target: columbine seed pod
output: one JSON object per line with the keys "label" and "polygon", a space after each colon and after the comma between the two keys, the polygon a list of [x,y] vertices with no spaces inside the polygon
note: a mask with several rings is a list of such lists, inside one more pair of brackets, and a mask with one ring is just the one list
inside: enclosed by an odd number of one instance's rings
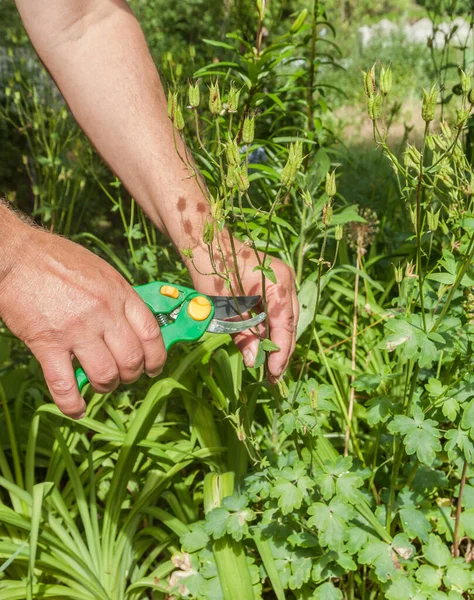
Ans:
{"label": "columbine seed pod", "polygon": [[386,68],[382,67],[380,75],[380,89],[383,95],[387,96],[390,92],[392,87],[392,71],[390,67]]}
{"label": "columbine seed pod", "polygon": [[331,202],[328,203],[323,205],[322,216],[322,221],[324,226],[327,227],[329,226],[332,220],[333,214],[333,210]]}
{"label": "columbine seed pod", "polygon": [[457,110],[456,128],[460,129],[464,127],[469,116],[470,112],[470,110]]}
{"label": "columbine seed pod", "polygon": [[249,189],[250,185],[248,175],[247,167],[243,164],[240,169],[236,170],[237,186],[240,192],[244,193]]}
{"label": "columbine seed pod", "polygon": [[474,91],[473,89],[469,89],[471,90],[468,93],[468,100],[471,105],[474,104]]}
{"label": "columbine seed pod", "polygon": [[255,129],[255,117],[247,115],[244,120],[242,132],[242,142],[245,144],[252,144],[254,139]]}
{"label": "columbine seed pod", "polygon": [[423,89],[424,99],[423,97],[422,112],[422,116],[423,120],[427,123],[431,122],[434,118],[437,101],[438,94],[438,90],[433,86],[429,92]]}
{"label": "columbine seed pod", "polygon": [[325,190],[327,194],[330,198],[333,198],[336,194],[337,190],[336,185],[336,175],[334,170],[332,173],[326,173],[326,179]]}
{"label": "columbine seed pod", "polygon": [[459,73],[461,81],[461,88],[464,95],[468,94],[471,88],[471,79],[470,72],[466,73],[460,68],[459,69]]}
{"label": "columbine seed pod", "polygon": [[394,266],[394,270],[395,278],[396,283],[400,284],[402,282],[403,278],[403,271],[401,266],[398,267]]}
{"label": "columbine seed pod", "polygon": [[231,189],[235,187],[237,185],[237,181],[236,168],[232,166],[229,166],[227,171],[226,180],[226,184],[227,188]]}
{"label": "columbine seed pod", "polygon": [[175,107],[177,102],[177,93],[174,93],[170,90],[168,93],[167,113],[169,118],[173,119]]}
{"label": "columbine seed pod", "polygon": [[302,163],[303,158],[302,151],[302,144],[299,140],[290,144],[289,153],[287,162],[281,173],[281,183],[286,186],[290,186],[294,181],[296,177],[298,171]]}
{"label": "columbine seed pod", "polygon": [[312,200],[310,192],[308,190],[304,190],[302,193],[303,203],[310,208],[312,207]]}
{"label": "columbine seed pod", "polygon": [[427,218],[428,226],[429,230],[433,233],[437,230],[439,223],[439,217],[441,208],[435,213],[434,211],[428,210],[427,213]]}
{"label": "columbine seed pod", "polygon": [[198,107],[200,103],[200,95],[199,82],[197,81],[193,84],[189,82],[188,89],[188,95],[189,107],[194,109]]}
{"label": "columbine seed pod", "polygon": [[370,70],[366,72],[363,72],[364,84],[364,90],[367,97],[370,98],[374,94],[376,90],[375,77],[375,63]]}
{"label": "columbine seed pod", "polygon": [[237,90],[233,84],[232,84],[229,90],[227,104],[227,111],[230,113],[236,113],[238,109],[238,105],[240,93],[240,90]]}
{"label": "columbine seed pod", "polygon": [[211,202],[211,214],[212,218],[216,221],[220,221],[222,217],[223,201],[220,199],[216,199]]}
{"label": "columbine seed pod", "polygon": [[240,164],[240,155],[238,146],[236,140],[229,139],[225,147],[225,151],[228,165],[232,166],[236,166]]}
{"label": "columbine seed pod", "polygon": [[185,123],[181,107],[179,104],[176,104],[174,111],[174,116],[173,121],[174,125],[178,131],[182,131],[184,129]]}
{"label": "columbine seed pod", "polygon": [[190,45],[189,48],[189,54],[191,59],[194,59],[196,56],[196,49],[194,45]]}
{"label": "columbine seed pod", "polygon": [[335,228],[335,240],[337,241],[341,241],[343,237],[343,232],[344,230],[342,225],[338,224]]}
{"label": "columbine seed pod", "polygon": [[368,99],[367,106],[369,118],[373,121],[376,121],[380,117],[382,101],[382,97],[380,94],[376,94],[369,97]]}
{"label": "columbine seed pod", "polygon": [[210,88],[209,107],[212,114],[216,115],[220,114],[222,109],[222,105],[219,88],[217,80],[215,83],[211,83]]}
{"label": "columbine seed pod", "polygon": [[211,245],[214,239],[214,224],[212,220],[207,220],[204,225],[202,238],[205,244],[210,245]]}

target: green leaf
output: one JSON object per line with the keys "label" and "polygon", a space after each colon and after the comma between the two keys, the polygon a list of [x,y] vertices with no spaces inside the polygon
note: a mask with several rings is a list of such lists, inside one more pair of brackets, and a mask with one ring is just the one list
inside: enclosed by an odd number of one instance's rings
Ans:
{"label": "green leaf", "polygon": [[321,503],[315,503],[308,509],[308,513],[312,515],[308,521],[308,525],[317,529],[320,535],[319,540],[322,547],[328,546],[336,551],[343,544],[346,526],[346,520],[352,516],[353,512],[350,506],[345,505],[337,496],[328,505]]}
{"label": "green leaf", "polygon": [[366,415],[368,424],[373,426],[379,423],[385,423],[390,417],[392,413],[393,401],[392,399],[386,396],[378,397],[369,400],[367,404],[368,408]]}
{"label": "green leaf", "polygon": [[472,588],[474,582],[473,579],[473,575],[469,564],[463,563],[465,564],[454,564],[449,566],[443,579],[444,584],[448,589],[453,587],[455,591],[464,592]]}
{"label": "green leaf", "polygon": [[362,564],[367,564],[373,566],[377,575],[381,581],[385,581],[395,575],[399,566],[398,560],[391,546],[384,542],[377,540],[371,540],[365,545],[359,553],[359,562]]}
{"label": "green leaf", "polygon": [[419,582],[425,587],[437,589],[441,585],[442,579],[442,570],[435,568],[429,565],[421,565],[416,572],[416,577]]}
{"label": "green leaf", "polygon": [[332,582],[327,582],[317,587],[312,597],[311,596],[312,600],[342,600],[343,596],[341,590],[335,587]]}
{"label": "green leaf", "polygon": [[440,433],[436,427],[437,422],[430,419],[423,421],[424,416],[421,410],[412,418],[402,415],[398,415],[389,423],[388,428],[391,433],[401,433],[404,437],[404,443],[407,454],[411,455],[416,453],[419,460],[424,464],[431,465],[436,457],[436,453],[441,450],[441,445],[439,439]]}
{"label": "green leaf", "polygon": [[314,281],[306,280],[303,283],[298,293],[298,300],[300,308],[300,313],[298,321],[296,339],[299,339],[300,337],[312,322],[316,306],[317,298],[317,285]]}
{"label": "green leaf", "polygon": [[421,511],[413,508],[404,508],[400,510],[400,520],[404,530],[410,538],[414,538],[418,537],[422,542],[428,542],[428,535],[431,530],[431,526],[429,522]]}
{"label": "green leaf", "polygon": [[424,557],[432,564],[438,567],[442,567],[448,565],[451,561],[451,554],[449,549],[443,542],[440,537],[434,534],[430,534],[429,537],[428,543],[422,547]]}
{"label": "green leaf", "polygon": [[231,514],[227,510],[221,507],[216,507],[207,513],[205,526],[204,528],[206,533],[210,535],[215,539],[218,539],[222,537],[226,534],[226,530],[227,520]]}
{"label": "green leaf", "polygon": [[469,509],[465,510],[461,513],[460,522],[463,529],[469,538],[474,539],[474,507]]}
{"label": "green leaf", "polygon": [[191,531],[184,534],[180,537],[180,541],[182,546],[182,549],[186,552],[192,553],[202,549],[207,545],[209,541],[209,537],[204,530],[202,525],[198,527],[194,527]]}
{"label": "green leaf", "polygon": [[262,339],[261,342],[262,347],[265,352],[272,352],[279,351],[280,347],[269,339]]}
{"label": "green leaf", "polygon": [[300,508],[303,500],[303,495],[296,485],[289,481],[281,478],[278,478],[270,493],[273,498],[277,498],[279,507],[284,515],[288,514],[295,510]]}
{"label": "green leaf", "polygon": [[265,363],[265,352],[263,348],[262,343],[260,340],[259,342],[256,355],[254,364],[254,368],[258,369],[259,368]]}

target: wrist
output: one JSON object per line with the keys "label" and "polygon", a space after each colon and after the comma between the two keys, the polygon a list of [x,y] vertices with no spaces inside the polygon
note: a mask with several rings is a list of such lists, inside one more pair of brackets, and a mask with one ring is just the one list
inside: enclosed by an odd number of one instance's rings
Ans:
{"label": "wrist", "polygon": [[7,205],[0,201],[0,286],[5,283],[10,273],[14,270],[21,260],[28,247],[30,240],[31,227],[17,216]]}

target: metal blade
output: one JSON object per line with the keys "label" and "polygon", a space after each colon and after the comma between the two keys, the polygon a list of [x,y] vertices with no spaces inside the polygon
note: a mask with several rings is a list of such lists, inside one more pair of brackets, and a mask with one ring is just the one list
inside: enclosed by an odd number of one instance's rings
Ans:
{"label": "metal blade", "polygon": [[256,326],[266,318],[266,314],[263,312],[258,315],[250,319],[237,321],[225,321],[214,319],[212,319],[207,329],[208,332],[215,333],[229,333],[227,334],[237,333]]}
{"label": "metal blade", "polygon": [[226,319],[240,316],[255,306],[260,302],[261,298],[260,296],[236,296],[237,304],[232,296],[209,296],[215,307],[215,317],[218,319]]}

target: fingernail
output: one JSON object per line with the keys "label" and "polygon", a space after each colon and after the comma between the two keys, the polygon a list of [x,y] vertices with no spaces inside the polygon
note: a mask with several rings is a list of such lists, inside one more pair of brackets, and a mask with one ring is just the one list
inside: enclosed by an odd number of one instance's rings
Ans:
{"label": "fingernail", "polygon": [[75,420],[79,420],[85,417],[86,415],[86,410],[85,410],[78,415],[73,417],[71,417]]}
{"label": "fingernail", "polygon": [[255,356],[253,352],[248,348],[243,351],[243,356],[244,362],[247,367],[251,367],[254,365],[255,361]]}
{"label": "fingernail", "polygon": [[159,376],[162,373],[163,369],[164,368],[161,368],[156,371],[146,373],[151,378],[155,378]]}

